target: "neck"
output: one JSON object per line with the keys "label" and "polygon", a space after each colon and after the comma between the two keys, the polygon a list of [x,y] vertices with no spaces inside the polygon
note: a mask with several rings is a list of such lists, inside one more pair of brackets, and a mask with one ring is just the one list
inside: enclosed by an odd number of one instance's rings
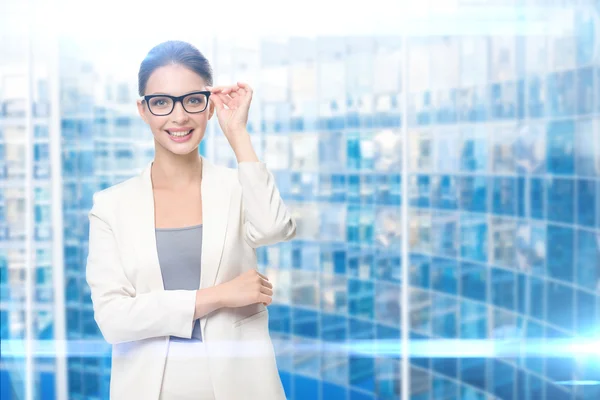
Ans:
{"label": "neck", "polygon": [[202,180],[202,159],[196,151],[186,155],[178,155],[165,151],[156,151],[151,171],[153,186],[159,189],[176,189],[193,185],[199,185]]}

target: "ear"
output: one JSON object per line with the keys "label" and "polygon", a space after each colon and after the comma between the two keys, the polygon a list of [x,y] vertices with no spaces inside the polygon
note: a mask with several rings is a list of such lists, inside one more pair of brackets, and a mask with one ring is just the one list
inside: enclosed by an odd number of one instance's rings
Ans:
{"label": "ear", "polygon": [[146,108],[143,100],[137,100],[137,104],[138,112],[141,117],[144,121],[145,123],[149,124],[146,114]]}
{"label": "ear", "polygon": [[209,104],[208,116],[208,120],[210,120],[212,117],[214,113],[215,107],[214,108],[214,103],[211,101]]}

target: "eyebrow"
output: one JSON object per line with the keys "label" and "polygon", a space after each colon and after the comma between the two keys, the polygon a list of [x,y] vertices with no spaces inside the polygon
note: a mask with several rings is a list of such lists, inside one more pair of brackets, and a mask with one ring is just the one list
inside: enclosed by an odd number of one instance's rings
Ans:
{"label": "eyebrow", "polygon": [[[179,97],[177,96],[162,92],[158,92],[154,93],[150,93],[145,95],[164,95],[176,97]],[[193,90],[185,93],[180,96],[183,96],[192,93],[198,92],[207,91],[206,89],[200,89],[198,90]]]}

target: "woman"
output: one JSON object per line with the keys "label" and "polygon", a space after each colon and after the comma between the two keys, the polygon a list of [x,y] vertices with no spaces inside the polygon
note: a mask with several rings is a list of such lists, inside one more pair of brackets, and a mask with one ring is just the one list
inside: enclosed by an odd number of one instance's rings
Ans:
{"label": "woman", "polygon": [[[268,329],[268,312],[266,308],[271,302],[273,290],[268,278],[257,271],[256,248],[292,239],[297,226],[277,191],[272,175],[258,159],[245,128],[253,90],[246,84],[212,87],[212,73],[208,62],[196,48],[184,42],[166,42],[153,48],[142,63],[139,72],[139,113],[154,134],[155,156],[141,174],[95,194],[90,217],[89,254],[87,264],[87,281],[91,289],[95,319],[105,339],[114,346],[111,379],[111,398],[116,400],[229,399],[285,399]],[[216,113],[221,128],[237,158],[237,170],[213,165],[197,151],[205,133],[207,121]]]}

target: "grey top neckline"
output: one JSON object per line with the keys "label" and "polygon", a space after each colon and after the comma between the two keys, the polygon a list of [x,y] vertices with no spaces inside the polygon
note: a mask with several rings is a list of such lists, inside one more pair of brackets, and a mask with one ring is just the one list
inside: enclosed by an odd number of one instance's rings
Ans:
{"label": "grey top neckline", "polygon": [[195,229],[199,228],[203,226],[203,224],[198,224],[196,225],[188,226],[184,227],[172,228],[155,228],[156,231],[178,231]]}
{"label": "grey top neckline", "polygon": [[[203,230],[202,224],[177,228],[161,228],[155,229],[157,252],[158,257],[165,290],[198,290],[200,286]],[[202,336],[200,328],[199,320],[196,320],[193,327],[192,340],[202,340]],[[186,341],[189,339],[178,338],[171,336],[171,340],[181,340]]]}

